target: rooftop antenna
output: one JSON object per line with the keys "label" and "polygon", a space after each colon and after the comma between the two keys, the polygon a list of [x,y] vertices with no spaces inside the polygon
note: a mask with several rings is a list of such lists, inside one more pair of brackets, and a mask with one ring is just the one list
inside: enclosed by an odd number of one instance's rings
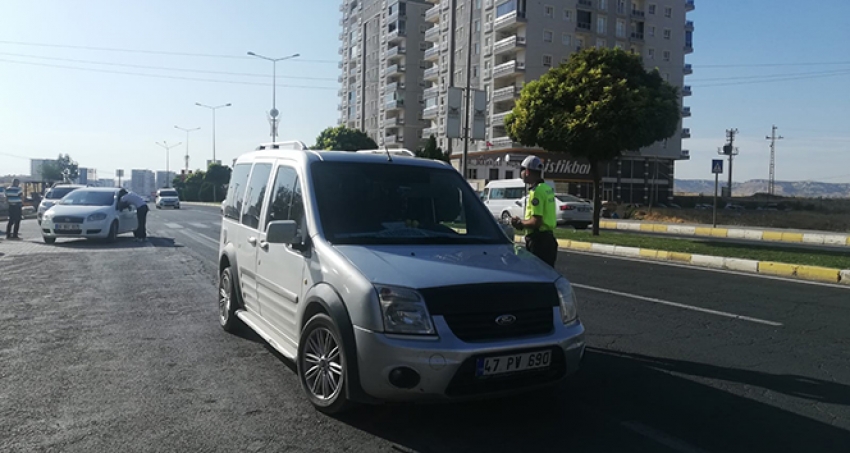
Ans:
{"label": "rooftop antenna", "polygon": [[387,155],[388,159],[389,162],[393,162],[391,155],[386,144],[384,144],[384,148]]}

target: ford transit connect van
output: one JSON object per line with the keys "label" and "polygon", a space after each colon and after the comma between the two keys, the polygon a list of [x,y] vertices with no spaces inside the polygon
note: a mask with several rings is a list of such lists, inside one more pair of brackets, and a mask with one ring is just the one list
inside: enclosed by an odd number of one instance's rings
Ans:
{"label": "ford transit connect van", "polygon": [[309,401],[322,412],[337,413],[358,402],[438,400],[449,401],[496,396],[555,385],[577,370],[586,345],[572,285],[557,272],[513,242],[458,172],[446,163],[385,153],[358,153],[308,150],[302,142],[265,145],[236,159],[224,206],[219,255],[219,322],[227,332],[247,326],[297,365],[297,374]]}

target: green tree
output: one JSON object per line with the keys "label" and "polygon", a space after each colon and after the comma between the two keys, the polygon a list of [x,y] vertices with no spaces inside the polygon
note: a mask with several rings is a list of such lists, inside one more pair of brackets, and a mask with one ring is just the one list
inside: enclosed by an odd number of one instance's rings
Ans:
{"label": "green tree", "polygon": [[[201,201],[201,189],[205,181],[205,172],[200,170],[194,172],[187,177],[185,181],[181,181],[180,187],[182,187],[182,193],[180,188],[178,188],[178,192],[184,201]],[[174,187],[178,187],[176,183]]]}
{"label": "green tree", "polygon": [[220,201],[226,192],[226,187],[229,182],[231,174],[231,168],[229,167],[214,163],[211,163],[205,175],[205,182],[211,186],[211,193],[210,200],[214,202]]}
{"label": "green tree", "polygon": [[318,150],[356,151],[367,149],[376,149],[378,146],[366,133],[359,130],[340,125],[340,126],[327,128],[320,133],[316,140],[316,144],[311,149]]}
{"label": "green tree", "polygon": [[65,170],[68,170],[68,178],[71,180],[75,180],[79,177],[78,164],[70,158],[68,154],[60,154],[56,160],[47,161],[42,164],[42,179],[47,182],[53,182],[64,181],[65,174]]}
{"label": "green tree", "polygon": [[448,152],[444,152],[437,144],[436,137],[432,134],[428,139],[424,147],[424,148],[419,149],[414,153],[417,157],[450,162],[450,155]]}
{"label": "green tree", "polygon": [[570,60],[544,74],[540,79],[526,84],[514,109],[505,119],[506,128],[511,138],[527,146],[538,146],[551,153],[565,153],[575,158],[584,158],[590,163],[593,180],[594,196],[593,235],[599,235],[599,218],[601,209],[600,164],[617,158],[624,150],[636,150],[672,136],[676,133],[680,119],[680,100],[677,88],[664,81],[656,70],[648,71],[644,68],[640,57],[617,49],[588,49],[573,55]]}

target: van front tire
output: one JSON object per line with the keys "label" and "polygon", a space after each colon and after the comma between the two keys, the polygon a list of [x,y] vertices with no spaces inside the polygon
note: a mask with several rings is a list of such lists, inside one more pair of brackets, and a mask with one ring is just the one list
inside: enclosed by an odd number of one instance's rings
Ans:
{"label": "van front tire", "polygon": [[236,314],[238,306],[236,302],[234,284],[231,268],[227,267],[220,272],[218,297],[219,307],[219,319],[221,327],[227,332],[236,333],[241,326],[241,321]]}
{"label": "van front tire", "polygon": [[306,324],[300,336],[297,359],[297,369],[302,388],[313,406],[321,412],[328,414],[339,414],[348,410],[352,407],[352,403],[347,399],[348,379],[347,360],[345,356],[345,350],[341,341],[342,336],[331,318],[327,315],[320,313],[312,317]]}

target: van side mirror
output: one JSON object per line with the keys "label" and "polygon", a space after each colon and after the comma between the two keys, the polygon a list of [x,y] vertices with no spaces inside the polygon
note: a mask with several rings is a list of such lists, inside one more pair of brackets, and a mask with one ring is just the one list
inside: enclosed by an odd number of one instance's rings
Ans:
{"label": "van side mirror", "polygon": [[266,240],[268,243],[281,244],[290,244],[295,240],[297,232],[297,223],[292,220],[286,220],[282,221],[273,221],[268,224],[266,236]]}
{"label": "van side mirror", "polygon": [[517,206],[522,207],[522,202],[518,200],[516,200],[515,203]]}

